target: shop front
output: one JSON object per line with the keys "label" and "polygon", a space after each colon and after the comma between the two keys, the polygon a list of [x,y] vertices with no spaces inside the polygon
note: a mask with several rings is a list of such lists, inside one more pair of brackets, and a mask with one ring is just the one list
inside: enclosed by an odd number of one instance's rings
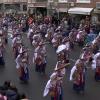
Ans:
{"label": "shop front", "polygon": [[37,3],[28,3],[28,12],[29,14],[38,15],[46,16],[47,12],[47,7],[46,3],[42,2],[44,3],[40,2],[35,2]]}
{"label": "shop front", "polygon": [[6,13],[14,13],[27,12],[27,2],[5,2],[3,5],[3,9],[5,12]]}
{"label": "shop front", "polygon": [[87,16],[91,21],[91,17],[93,12],[93,8],[86,8],[78,7],[75,7],[71,8],[68,10],[68,14],[71,16],[74,21],[74,24],[75,22],[77,27],[80,23],[80,21],[85,19],[86,17]]}

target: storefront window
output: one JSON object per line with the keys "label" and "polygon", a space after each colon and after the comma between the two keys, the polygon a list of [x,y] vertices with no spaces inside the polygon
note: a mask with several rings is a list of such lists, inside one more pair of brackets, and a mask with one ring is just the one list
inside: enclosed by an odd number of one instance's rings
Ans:
{"label": "storefront window", "polygon": [[23,11],[27,11],[27,5],[23,5]]}
{"label": "storefront window", "polygon": [[13,9],[18,11],[19,9],[20,11],[20,4],[6,4],[5,7],[6,10]]}

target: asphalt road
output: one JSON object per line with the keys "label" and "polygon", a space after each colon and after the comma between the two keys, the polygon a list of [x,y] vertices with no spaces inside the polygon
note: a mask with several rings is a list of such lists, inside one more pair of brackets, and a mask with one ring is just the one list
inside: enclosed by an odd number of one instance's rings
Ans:
{"label": "asphalt road", "polygon": [[[30,100],[50,100],[50,97],[48,96],[44,98],[43,95],[44,88],[48,80],[50,75],[52,74],[54,67],[56,63],[56,56],[55,51],[49,43],[47,46],[47,59],[48,61],[46,71],[46,76],[40,75],[40,74],[35,72],[35,67],[32,62],[33,49],[30,44],[28,38],[27,40],[26,35],[23,36],[24,43],[30,50],[31,48],[30,55],[30,63],[29,69],[30,79],[28,84],[20,84],[18,77],[17,71],[15,66],[16,66],[13,55],[11,45],[11,41],[9,38],[9,42],[6,48],[4,55],[5,60],[6,64],[5,67],[1,66],[0,67],[0,84],[4,84],[2,83],[6,80],[11,80],[13,84],[15,84],[19,91],[20,92],[26,93]],[[66,73],[63,84],[63,90],[64,100],[100,100],[100,83],[95,82],[94,79],[94,71],[93,71],[90,69],[87,70],[86,77],[86,84],[85,93],[84,95],[78,94],[75,93],[72,89],[72,82],[69,81],[69,75],[71,67],[74,65],[74,62],[71,61],[71,65],[66,71]],[[81,48],[80,48],[76,46],[74,50],[73,50],[71,54],[71,58],[77,60],[78,56],[79,58]]]}

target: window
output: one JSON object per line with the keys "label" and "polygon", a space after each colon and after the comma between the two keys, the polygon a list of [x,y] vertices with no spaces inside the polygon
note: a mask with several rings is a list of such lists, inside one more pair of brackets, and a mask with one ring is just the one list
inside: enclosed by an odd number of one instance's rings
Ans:
{"label": "window", "polygon": [[90,0],[77,0],[77,3],[90,3],[92,1]]}
{"label": "window", "polygon": [[27,5],[23,5],[23,11],[27,11]]}
{"label": "window", "polygon": [[5,9],[9,10],[8,9],[20,10],[20,4],[6,4],[5,7]]}

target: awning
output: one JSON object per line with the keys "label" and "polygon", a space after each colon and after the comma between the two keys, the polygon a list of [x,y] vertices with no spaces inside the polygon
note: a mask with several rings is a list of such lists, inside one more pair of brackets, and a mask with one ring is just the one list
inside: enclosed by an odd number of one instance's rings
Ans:
{"label": "awning", "polygon": [[92,10],[94,9],[92,8],[86,8],[74,7],[75,8],[70,8],[68,11],[69,14],[79,14],[86,15],[90,15]]}

